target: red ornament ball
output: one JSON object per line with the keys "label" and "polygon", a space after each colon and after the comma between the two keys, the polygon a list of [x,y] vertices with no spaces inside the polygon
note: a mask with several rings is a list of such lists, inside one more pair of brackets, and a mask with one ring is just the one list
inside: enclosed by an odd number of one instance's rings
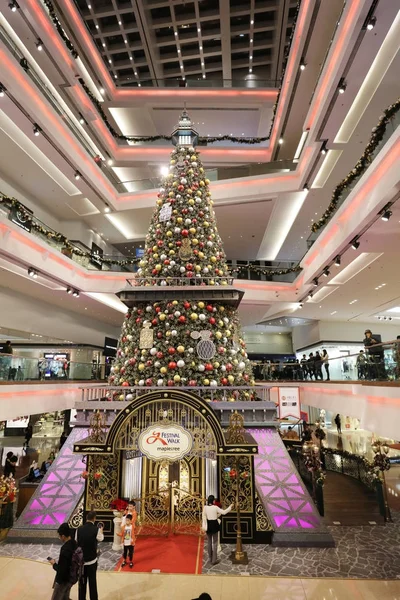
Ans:
{"label": "red ornament ball", "polygon": [[168,352],[171,355],[173,355],[176,351],[174,347],[169,347]]}
{"label": "red ornament ball", "polygon": [[205,370],[208,371],[213,371],[213,365],[211,363],[207,363],[205,366]]}
{"label": "red ornament ball", "polygon": [[208,312],[213,312],[213,308],[212,305],[207,305],[206,308]]}
{"label": "red ornament ball", "polygon": [[174,381],[172,380],[168,380],[167,385],[170,387],[174,386]]}
{"label": "red ornament ball", "polygon": [[125,380],[122,384],[123,387],[129,387],[129,383],[126,381]]}
{"label": "red ornament ball", "polygon": [[194,387],[198,384],[197,383],[196,380],[189,380],[189,386]]}
{"label": "red ornament ball", "polygon": [[187,237],[189,235],[189,231],[187,229],[183,229],[181,232],[181,233],[183,237]]}
{"label": "red ornament ball", "polygon": [[177,365],[176,362],[172,361],[168,364],[168,368],[171,370],[172,370],[176,369]]}
{"label": "red ornament ball", "polygon": [[152,386],[153,383],[151,378],[148,378],[146,381],[146,385],[148,386]]}
{"label": "red ornament ball", "polygon": [[210,317],[209,322],[210,324],[215,325],[216,321],[214,317]]}
{"label": "red ornament ball", "polygon": [[183,315],[181,315],[178,319],[178,321],[182,324],[184,324],[186,321],[186,317]]}
{"label": "red ornament ball", "polygon": [[162,359],[164,356],[163,352],[159,351],[158,351],[156,355],[158,359]]}

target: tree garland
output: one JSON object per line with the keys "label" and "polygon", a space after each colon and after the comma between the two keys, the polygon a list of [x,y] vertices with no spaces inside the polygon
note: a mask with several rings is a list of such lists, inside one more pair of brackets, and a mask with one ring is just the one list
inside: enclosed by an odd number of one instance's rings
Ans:
{"label": "tree garland", "polygon": [[400,109],[400,98],[388,107],[380,118],[378,123],[372,130],[369,142],[362,155],[348,175],[337,185],[333,192],[331,201],[328,207],[320,219],[311,225],[311,232],[315,233],[329,222],[339,206],[339,203],[344,191],[352,185],[367,170],[373,159],[373,154],[379,145],[383,138],[386,130],[387,125]]}
{"label": "tree garland", "polygon": [[[138,136],[131,136],[118,133],[109,121],[101,103],[93,94],[81,77],[79,81],[82,87],[96,108],[104,123],[113,137],[118,140],[136,143],[145,142],[152,142],[161,140],[168,141],[172,141],[172,135]],[[240,144],[248,144],[252,145],[267,141],[270,139],[270,135],[263,137],[239,137],[227,135],[220,135],[222,136],[208,137],[199,137],[199,144],[206,144],[224,141],[228,141]]]}
{"label": "tree garland", "polygon": [[[0,192],[0,205],[3,204],[9,209],[17,207],[24,217],[26,221],[30,223],[31,229],[50,240],[64,245],[63,249],[78,256],[86,258],[90,260],[94,259],[98,262],[107,265],[126,266],[139,264],[141,257],[136,257],[120,259],[109,258],[87,251],[82,250],[75,245],[63,234],[47,228],[35,220],[31,213],[16,199],[5,195]],[[301,271],[300,265],[287,269],[272,269],[269,267],[252,266],[250,262],[249,264],[233,268],[227,268],[232,275],[243,270],[248,270],[259,273],[274,275],[281,275]]]}
{"label": "tree garland", "polygon": [[76,59],[80,56],[72,43],[67,36],[59,20],[54,8],[53,4],[48,0],[43,0],[43,4],[44,3],[48,11],[50,17],[54,25],[63,41],[70,52],[74,59]]}

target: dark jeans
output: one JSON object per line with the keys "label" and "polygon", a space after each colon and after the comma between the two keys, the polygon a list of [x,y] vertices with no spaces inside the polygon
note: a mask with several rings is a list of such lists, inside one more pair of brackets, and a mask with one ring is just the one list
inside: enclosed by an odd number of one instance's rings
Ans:
{"label": "dark jeans", "polygon": [[132,545],[128,546],[124,546],[123,553],[123,557],[125,562],[129,553],[129,559],[131,563],[133,560],[134,546]]}
{"label": "dark jeans", "polygon": [[213,564],[217,561],[218,539],[218,532],[214,533],[207,533],[208,543],[208,553],[209,559]]}
{"label": "dark jeans", "polygon": [[52,600],[69,600],[69,595],[71,588],[72,587],[70,583],[64,583],[60,584],[55,582],[53,588],[53,593],[51,599]]}
{"label": "dark jeans", "polygon": [[86,596],[87,584],[89,581],[89,592],[90,600],[98,600],[97,583],[96,577],[97,573],[97,561],[92,565],[88,565],[84,566],[84,571],[83,580],[79,584],[79,600],[86,600]]}
{"label": "dark jeans", "polygon": [[327,380],[331,380],[330,379],[329,364],[326,364],[324,365],[327,377]]}

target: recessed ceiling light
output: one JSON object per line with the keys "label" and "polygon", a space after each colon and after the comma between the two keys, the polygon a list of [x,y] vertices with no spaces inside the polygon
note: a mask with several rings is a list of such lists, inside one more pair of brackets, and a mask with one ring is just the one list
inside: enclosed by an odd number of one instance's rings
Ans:
{"label": "recessed ceiling light", "polygon": [[333,315],[337,313],[336,309],[335,311],[334,311],[329,314]]}
{"label": "recessed ceiling light", "polygon": [[359,299],[355,299],[349,302],[350,306],[351,305],[357,302],[358,300]]}
{"label": "recessed ceiling light", "polygon": [[96,23],[96,27],[95,25],[96,29],[99,29],[99,27]]}

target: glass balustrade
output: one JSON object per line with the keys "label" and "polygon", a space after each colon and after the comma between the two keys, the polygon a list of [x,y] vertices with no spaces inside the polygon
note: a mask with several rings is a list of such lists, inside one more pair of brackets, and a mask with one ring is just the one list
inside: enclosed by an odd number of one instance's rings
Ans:
{"label": "glass balustrade", "polygon": [[[302,359],[303,352],[297,353],[298,358],[288,362],[252,361],[256,380],[261,381],[297,381],[320,382],[330,380],[330,382],[400,382],[400,342],[392,341],[372,346],[353,353],[346,351],[346,354],[339,356],[329,356],[327,361],[322,360],[322,353],[317,357],[314,349],[312,358],[309,351],[306,352],[306,360]],[[340,343],[337,343],[337,352],[340,353]],[[363,348],[362,342],[359,346]]]}
{"label": "glass balustrade", "polygon": [[99,364],[50,359],[25,357],[16,355],[8,355],[0,354],[0,383],[4,383],[34,381],[43,382],[52,381],[57,382],[80,381],[98,381],[105,380],[109,373],[111,365],[107,364]]}

